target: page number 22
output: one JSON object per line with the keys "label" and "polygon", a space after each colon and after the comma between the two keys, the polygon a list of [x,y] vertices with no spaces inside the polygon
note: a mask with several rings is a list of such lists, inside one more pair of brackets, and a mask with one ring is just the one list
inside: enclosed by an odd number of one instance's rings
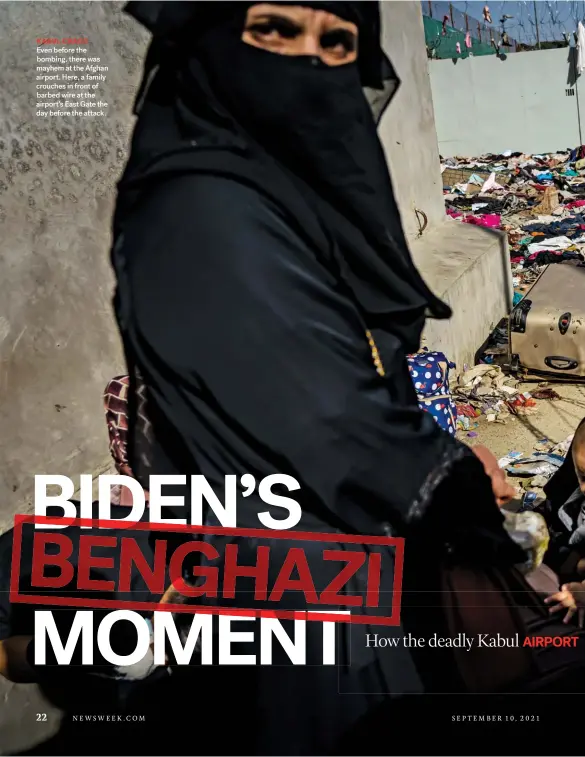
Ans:
{"label": "page number 22", "polygon": [[47,720],[47,714],[45,713],[36,713],[36,721],[39,722],[46,722]]}

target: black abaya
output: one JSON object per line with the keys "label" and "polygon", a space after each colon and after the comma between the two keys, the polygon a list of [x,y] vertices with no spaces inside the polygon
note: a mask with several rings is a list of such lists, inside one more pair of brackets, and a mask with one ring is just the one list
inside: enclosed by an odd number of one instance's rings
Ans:
{"label": "black abaya", "polygon": [[[496,533],[500,515],[493,501],[490,483],[474,456],[437,427],[431,417],[392,400],[406,392],[403,372],[390,370],[390,380],[381,379],[374,369],[361,315],[336,278],[272,205],[251,188],[219,178],[195,176],[175,180],[149,196],[142,211],[159,219],[155,226],[145,225],[140,217],[127,225],[123,240],[114,253],[119,288],[118,315],[130,359],[137,364],[152,401],[150,419],[153,425],[149,473],[204,474],[221,498],[224,475],[251,473],[257,481],[273,473],[286,473],[299,480],[303,516],[299,530],[371,534],[402,533],[413,518],[413,502],[427,503],[435,497],[451,505],[436,524],[437,539],[453,528],[459,502],[474,520],[482,511]],[[341,661],[352,665],[339,669],[316,666],[209,670],[201,674],[213,689],[222,680],[230,691],[225,711],[247,714],[242,739],[255,754],[327,754],[346,729],[384,695],[421,691],[422,686],[408,650],[401,645],[391,651],[366,647],[365,636],[372,627],[345,628],[339,650]],[[257,513],[270,508],[253,495],[238,502],[238,527],[258,527]],[[384,556],[381,591],[392,597],[393,562],[390,550]],[[308,558],[318,590],[330,581],[316,553]],[[322,631],[309,624],[308,654],[318,658]],[[438,476],[428,501],[420,491],[428,467]],[[240,587],[235,606],[250,606],[249,595]],[[301,609],[297,602],[285,596],[279,607]],[[271,547],[281,553],[292,544],[277,540]],[[241,539],[241,562],[246,562],[248,541]],[[451,465],[460,466],[460,477],[447,476]],[[387,628],[382,634],[402,636],[401,628]],[[481,539],[473,539],[473,551],[481,548]],[[190,517],[176,510],[174,517]],[[395,342],[397,358],[403,353]]]}

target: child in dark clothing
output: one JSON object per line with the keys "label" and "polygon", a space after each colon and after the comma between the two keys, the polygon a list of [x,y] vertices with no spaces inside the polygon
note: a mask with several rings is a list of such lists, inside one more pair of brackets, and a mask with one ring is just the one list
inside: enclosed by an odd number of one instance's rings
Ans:
{"label": "child in dark clothing", "polygon": [[551,535],[551,543],[544,561],[559,575],[561,582],[567,583],[585,577],[585,420],[578,426],[564,464],[544,489],[548,497],[546,517]]}
{"label": "child in dark clothing", "polygon": [[[566,610],[564,622],[569,624],[576,614],[580,628],[585,621],[585,581],[581,580],[585,574],[585,420],[583,420],[576,431],[565,463],[557,475],[549,483],[545,491],[549,495],[550,514],[557,529],[554,534],[547,562],[555,567],[564,583],[559,591],[548,597],[545,602],[551,605],[551,613]],[[567,492],[571,487],[575,488],[568,497]],[[561,505],[557,500],[561,498],[565,500]]]}

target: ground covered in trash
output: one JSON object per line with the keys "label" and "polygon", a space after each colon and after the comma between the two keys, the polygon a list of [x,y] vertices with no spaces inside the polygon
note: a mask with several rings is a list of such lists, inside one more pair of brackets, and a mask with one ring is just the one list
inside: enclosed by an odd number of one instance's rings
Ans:
{"label": "ground covered in trash", "polygon": [[[442,158],[442,174],[447,214],[452,220],[504,231],[508,237],[515,306],[519,304],[530,287],[548,265],[585,266],[585,145],[572,150],[544,155],[530,155],[509,151],[499,155]],[[452,372],[449,385],[455,409],[457,437],[468,444],[484,444],[493,451],[528,505],[534,495],[541,496],[543,486],[561,463],[577,425],[585,416],[585,384],[543,381],[526,383],[510,369],[510,351],[508,345],[508,319],[503,319],[481,350],[477,366],[463,366]]]}
{"label": "ground covered in trash", "polygon": [[[457,431],[457,438],[471,446],[479,443],[487,446],[502,463],[513,453],[520,453],[519,460],[530,457],[535,452],[551,449],[560,444],[567,443],[579,422],[585,417],[585,385],[564,384],[553,386],[560,396],[560,400],[539,401],[536,413],[527,416],[520,415],[511,417],[505,424],[488,422],[485,415],[479,417],[475,429],[476,436],[468,437],[469,432],[463,430]],[[524,496],[525,491],[534,491],[538,497],[542,496],[541,487],[532,485],[540,474],[529,476],[513,476],[508,472],[512,484],[518,487],[519,499]],[[520,384],[522,391],[534,390],[535,384]]]}
{"label": "ground covered in trash", "polygon": [[514,305],[518,303],[544,265],[566,261],[583,262],[585,243],[585,145],[574,150],[547,155],[527,155],[509,151],[501,155],[487,155],[476,158],[447,158],[442,161],[442,172],[447,214],[453,220],[505,231],[508,235],[511,263],[515,289]]}

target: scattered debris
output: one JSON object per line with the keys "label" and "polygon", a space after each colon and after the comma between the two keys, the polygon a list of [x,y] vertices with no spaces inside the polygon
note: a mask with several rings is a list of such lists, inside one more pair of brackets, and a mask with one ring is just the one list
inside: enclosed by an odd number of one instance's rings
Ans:
{"label": "scattered debris", "polygon": [[585,261],[585,161],[578,159],[584,149],[580,147],[570,151],[546,155],[532,155],[508,152],[498,155],[489,154],[474,158],[453,157],[442,160],[442,172],[447,214],[458,221],[504,230],[508,236],[516,305],[538,276],[544,265],[569,260]]}
{"label": "scattered debris", "polygon": [[506,468],[506,472],[513,476],[522,477],[532,477],[541,476],[548,480],[564,461],[564,457],[541,453],[537,453],[529,457],[518,459],[510,463]]}
{"label": "scattered debris", "polygon": [[549,387],[545,387],[547,388],[538,389],[532,392],[532,397],[539,400],[557,400],[561,399],[560,395],[553,389]]}
{"label": "scattered debris", "polygon": [[499,365],[480,364],[462,374],[459,378],[453,392],[456,403],[457,413],[457,426],[459,430],[471,430],[470,419],[486,415],[488,422],[496,422],[505,423],[512,413],[517,411],[513,404],[519,394],[515,379],[507,377]]}
{"label": "scattered debris", "polygon": [[526,492],[523,497],[522,509],[534,509],[542,502],[542,489],[563,463],[570,447],[573,436],[572,434],[560,443],[555,443],[547,439],[539,440],[535,445],[533,453],[526,457],[519,451],[511,451],[498,461],[499,467],[506,470],[508,475],[521,479],[519,484]]}

